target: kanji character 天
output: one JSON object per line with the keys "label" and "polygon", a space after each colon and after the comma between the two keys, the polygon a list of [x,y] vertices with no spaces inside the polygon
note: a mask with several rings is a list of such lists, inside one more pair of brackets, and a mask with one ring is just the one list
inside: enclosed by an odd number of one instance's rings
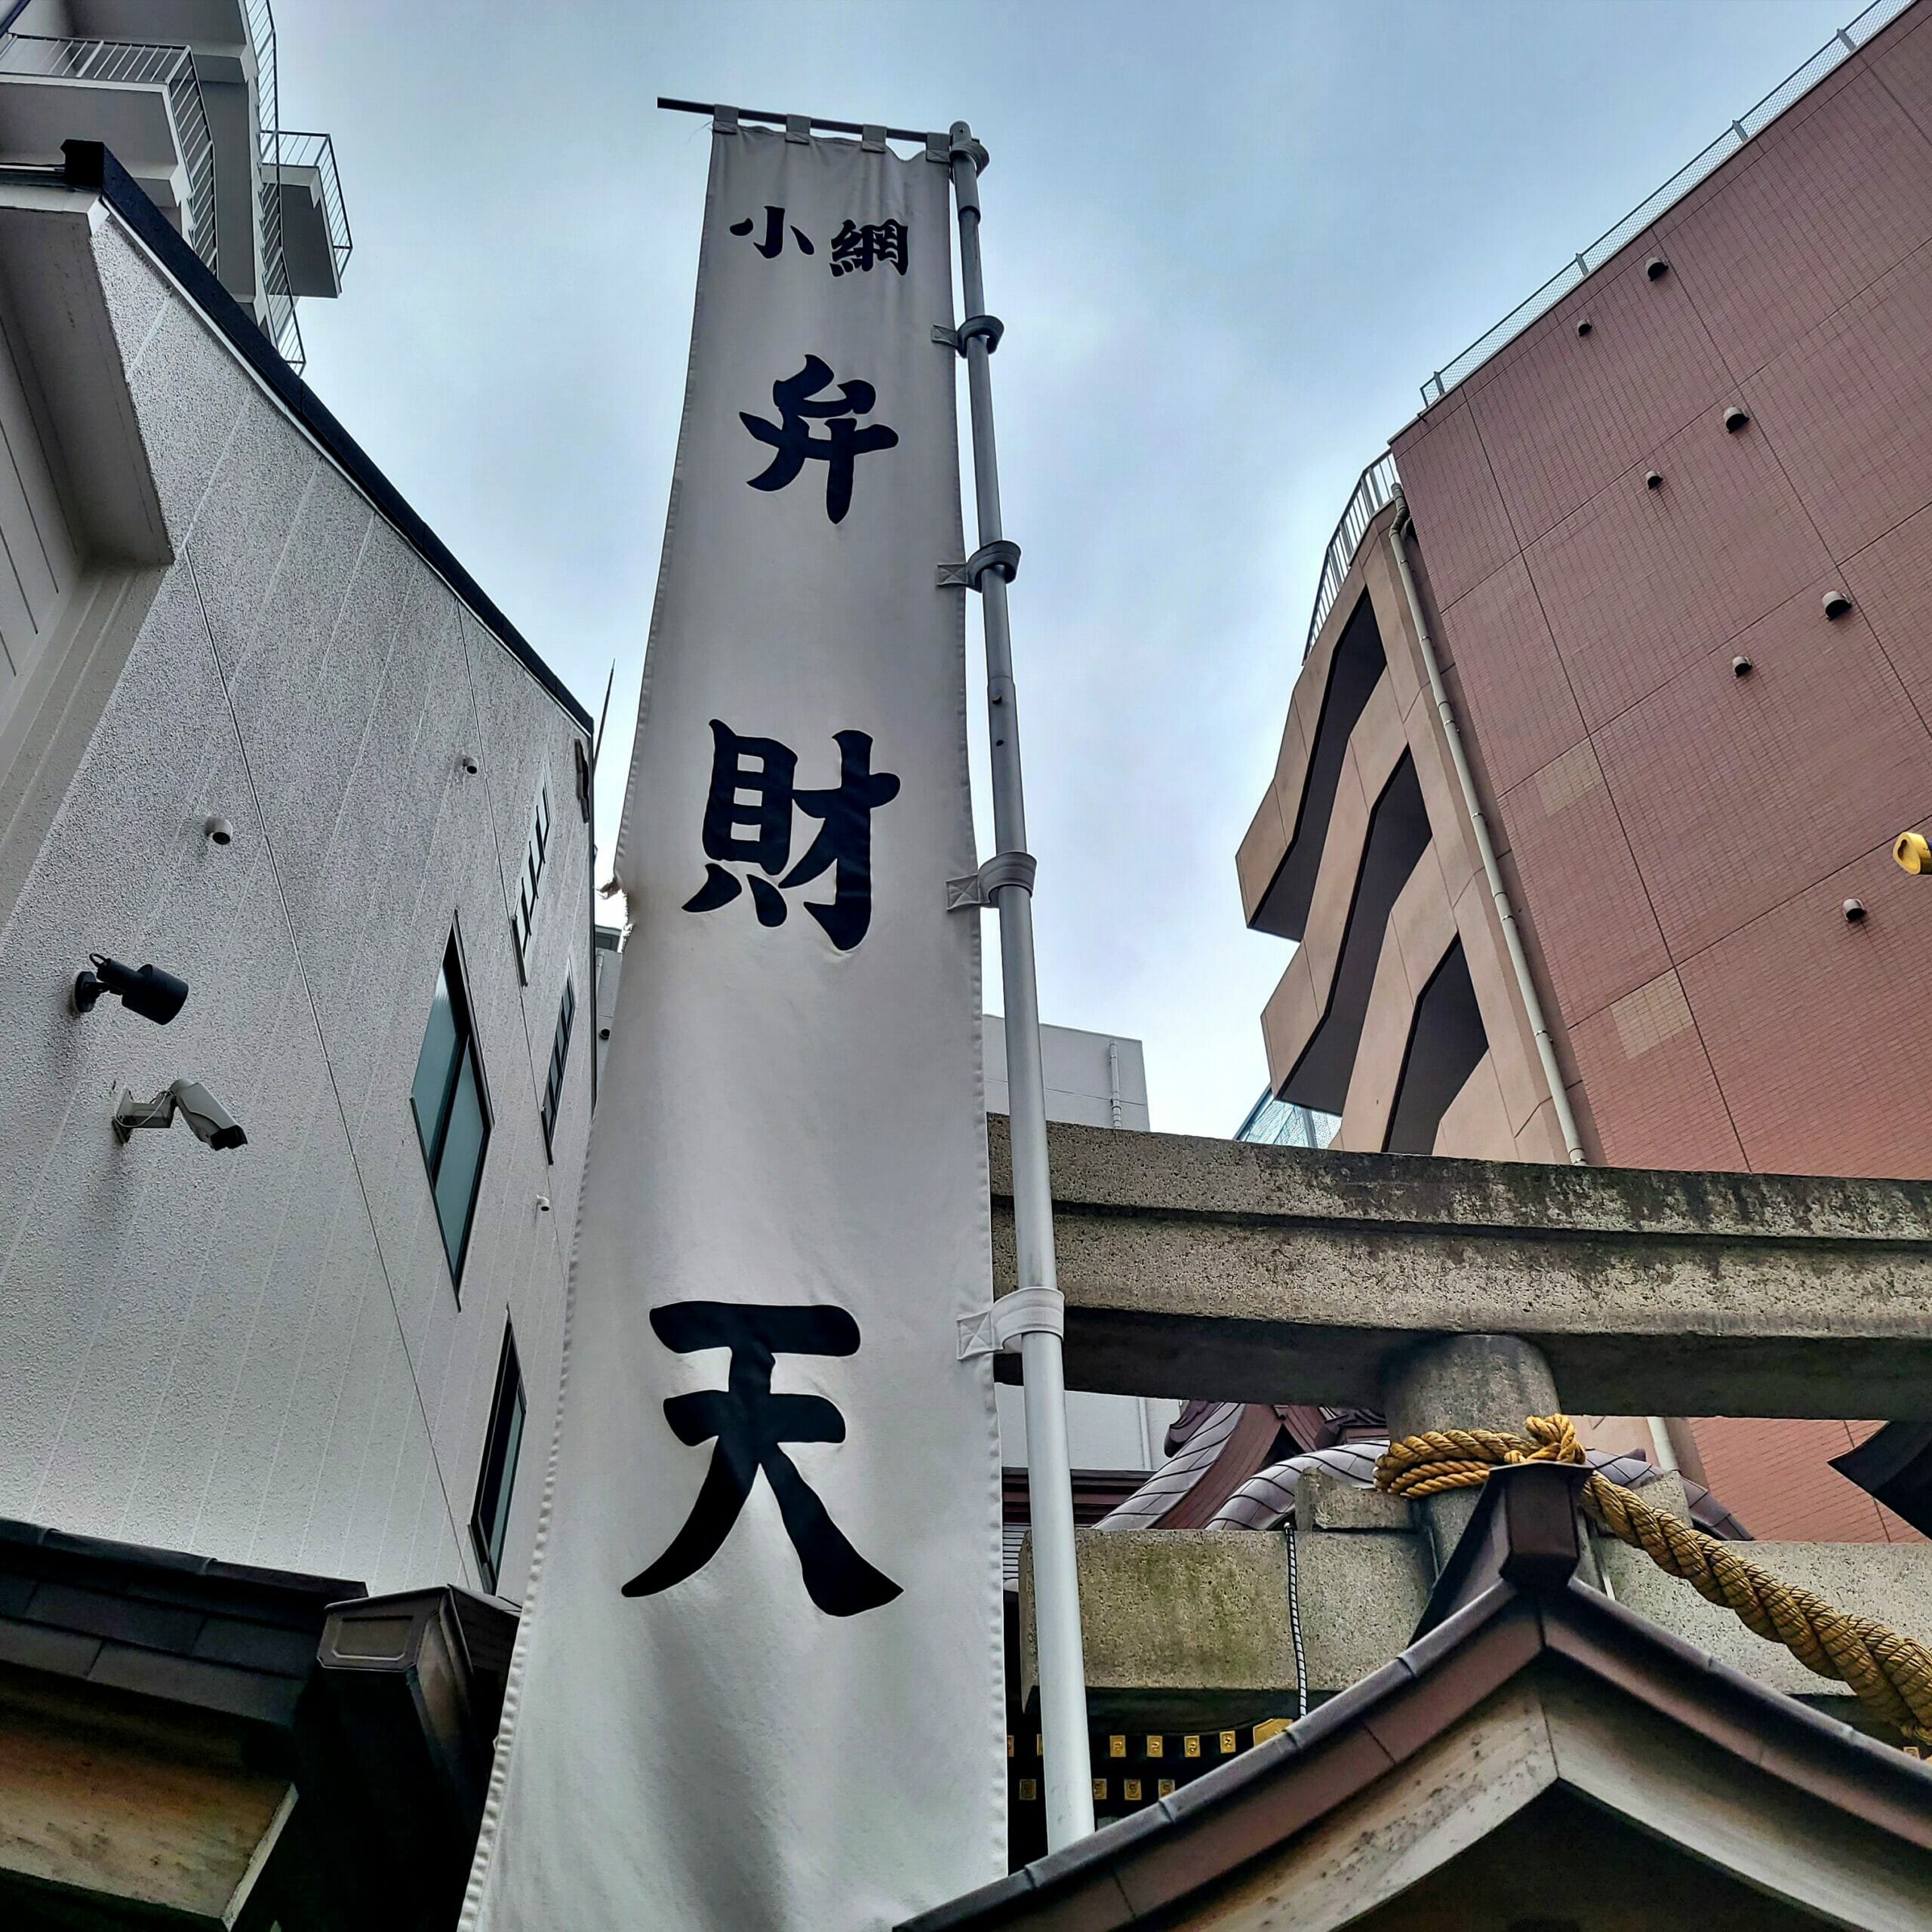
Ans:
{"label": "kanji character \u5929", "polygon": [[848,1311],[832,1306],[774,1306],[699,1301],[670,1304],[651,1310],[651,1327],[666,1346],[680,1354],[725,1348],[730,1357],[727,1389],[677,1395],[663,1403],[666,1419],[679,1441],[692,1446],[715,1438],[713,1456],[688,1517],[660,1556],[621,1588],[626,1598],[654,1595],[685,1581],[702,1569],[724,1543],[761,1471],[772,1491],[811,1601],[825,1614],[845,1617],[883,1606],[902,1594],[901,1587],[861,1557],[784,1451],[785,1444],[843,1442],[847,1429],[837,1406],[822,1395],[774,1393],[771,1382],[778,1354],[850,1357],[860,1346],[860,1329]]}

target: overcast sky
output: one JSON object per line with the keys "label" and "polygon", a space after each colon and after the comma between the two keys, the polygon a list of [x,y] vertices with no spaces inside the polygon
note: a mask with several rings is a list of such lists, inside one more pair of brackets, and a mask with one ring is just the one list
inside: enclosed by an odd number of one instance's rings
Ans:
{"label": "overcast sky", "polygon": [[709,138],[701,120],[654,110],[658,94],[913,127],[969,119],[993,157],[983,193],[989,301],[1009,328],[994,368],[1006,525],[1026,556],[1011,599],[1026,749],[1043,1016],[1143,1039],[1156,1127],[1229,1134],[1266,1080],[1258,1015],[1289,949],[1243,928],[1232,858],[1272,771],[1324,546],[1360,469],[1419,408],[1418,386],[1756,101],[1857,11],[1857,0],[1296,0],[1294,5],[939,2],[731,4],[731,0],[275,0],[283,124],[333,134],[355,243],[343,298],[303,306],[312,385],[592,712],[617,666],[598,802],[606,860],[619,812],[681,400]]}

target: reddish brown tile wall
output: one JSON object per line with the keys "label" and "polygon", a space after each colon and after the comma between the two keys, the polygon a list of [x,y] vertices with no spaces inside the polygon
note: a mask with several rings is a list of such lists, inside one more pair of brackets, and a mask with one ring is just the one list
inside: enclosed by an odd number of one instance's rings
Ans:
{"label": "reddish brown tile wall", "polygon": [[[1898,832],[1932,824],[1932,0],[1922,0],[1395,441],[1451,685],[1521,897],[1539,972],[1563,1020],[1598,1157],[1620,1164],[1932,1177],[1932,881],[1903,875],[1888,856]],[[1859,1540],[1909,1534],[1824,1464],[1862,1424],[1699,1423],[1712,1483],[1758,1534]],[[1856,608],[1830,623],[1821,598],[1841,586]],[[1721,420],[1734,404],[1751,417],[1736,435]],[[1869,909],[1856,926],[1840,910],[1853,897]]]}

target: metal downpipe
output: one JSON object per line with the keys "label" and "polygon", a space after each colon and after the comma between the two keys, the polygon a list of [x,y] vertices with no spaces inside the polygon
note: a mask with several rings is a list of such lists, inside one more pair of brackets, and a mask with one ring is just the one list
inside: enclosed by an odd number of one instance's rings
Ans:
{"label": "metal downpipe", "polygon": [[1571,1164],[1588,1164],[1578,1124],[1567,1095],[1546,1014],[1531,973],[1517,923],[1453,709],[1443,682],[1435,645],[1422,608],[1403,540],[1412,520],[1399,488],[1394,495],[1398,512],[1389,533],[1390,548],[1414,627],[1431,691],[1449,748],[1462,798],[1472,829],[1487,886],[1496,907],[1520,998],[1532,1027],[1541,1066]]}
{"label": "metal downpipe", "polygon": [[[1021,1335],[1046,1821],[1049,1850],[1057,1850],[1094,1832],[1094,1805],[1066,1411],[1063,1340],[1058,1330],[1037,1329]],[[1001,933],[1017,1284],[1058,1295],[1029,885],[1008,882],[994,892]],[[1028,850],[1005,572],[991,568],[979,578],[987,669],[992,791],[997,854],[1023,854]],[[987,334],[972,332],[964,340],[979,542],[983,549],[1003,539]],[[950,129],[950,158],[960,244],[961,288],[968,318],[986,316],[977,177],[984,155],[963,122]]]}

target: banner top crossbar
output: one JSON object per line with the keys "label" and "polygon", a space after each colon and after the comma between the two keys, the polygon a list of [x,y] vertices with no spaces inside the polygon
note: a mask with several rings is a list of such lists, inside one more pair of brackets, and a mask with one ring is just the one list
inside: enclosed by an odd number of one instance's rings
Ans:
{"label": "banner top crossbar", "polygon": [[[659,97],[656,104],[660,110],[684,112],[709,116],[716,113],[718,104]],[[866,132],[866,124],[808,117],[808,126],[815,131],[860,136]],[[936,138],[943,140],[946,137],[924,131],[887,126],[883,130],[888,139],[924,144]],[[792,116],[739,108],[735,110],[740,119],[784,126]]]}

